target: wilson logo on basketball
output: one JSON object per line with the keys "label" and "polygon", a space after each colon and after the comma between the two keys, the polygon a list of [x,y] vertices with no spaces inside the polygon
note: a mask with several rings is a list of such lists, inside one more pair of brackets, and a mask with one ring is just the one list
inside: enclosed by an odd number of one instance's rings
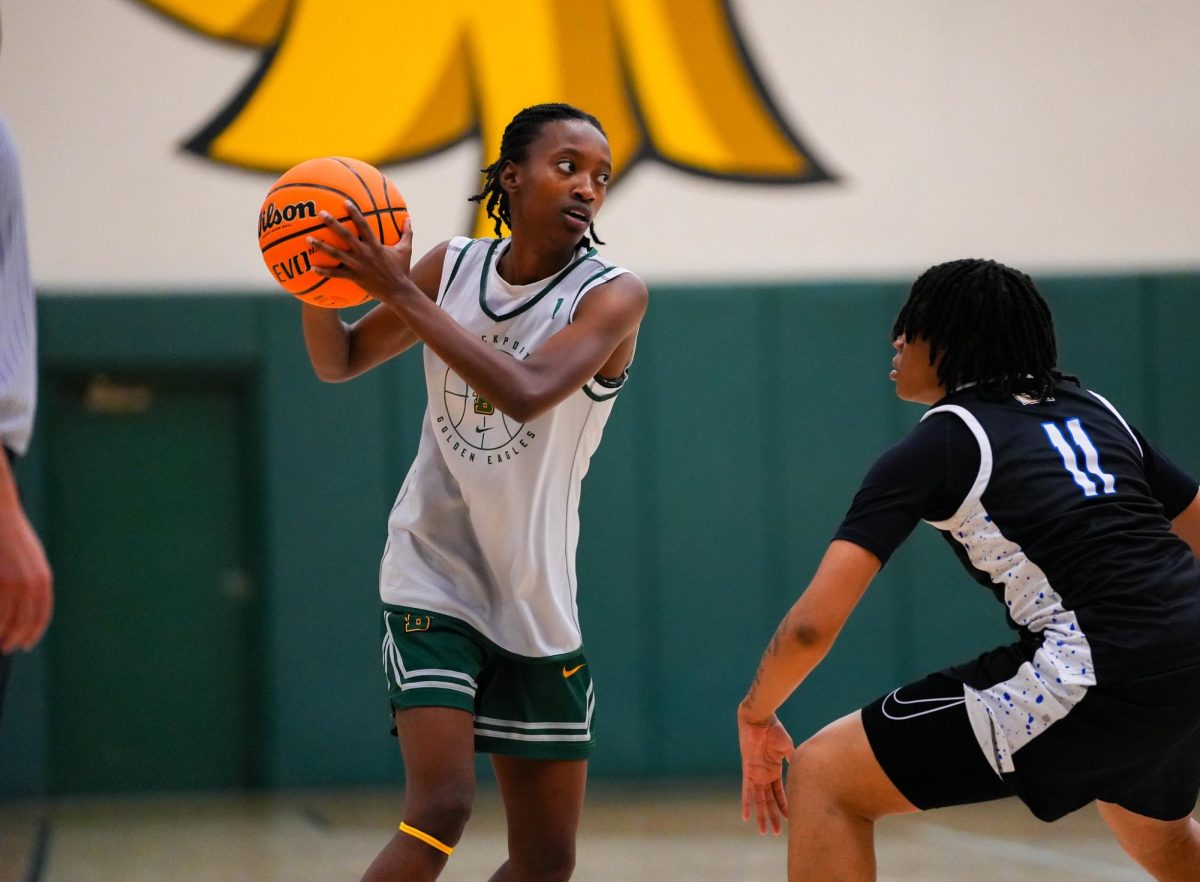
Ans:
{"label": "wilson logo on basketball", "polygon": [[337,248],[343,244],[343,235],[329,230],[319,218],[323,212],[338,220],[347,231],[346,202],[352,202],[363,215],[374,237],[387,246],[399,242],[407,216],[407,204],[394,184],[376,167],[355,158],[331,156],[308,159],[285,172],[269,189],[260,208],[259,243],[264,262],[284,290],[303,301],[320,307],[339,308],[361,304],[369,299],[367,292],[348,279],[329,277],[309,272],[314,266],[331,267],[338,261],[309,243],[316,239]]}
{"label": "wilson logo on basketball", "polygon": [[307,218],[317,218],[317,208],[315,202],[309,201],[296,203],[287,204],[278,209],[273,203],[268,203],[262,210],[260,214],[259,236],[284,223]]}
{"label": "wilson logo on basketball", "polygon": [[[545,101],[564,101],[588,110],[601,120],[609,136],[616,175],[647,156],[692,173],[740,181],[803,184],[830,178],[774,108],[732,19],[736,0],[603,0],[566,4],[544,0],[507,0],[502,17],[483,13],[481,4],[415,0],[360,0],[346,5],[317,0],[138,0],[213,38],[262,50],[262,63],[251,79],[185,144],[189,150],[231,165],[278,172],[314,155],[350,155],[376,165],[398,164],[422,158],[481,133],[481,159],[497,155],[504,126],[520,108]],[[355,89],[313,61],[352,46]],[[295,113],[297,94],[317,113]],[[491,235],[480,208],[476,233]],[[463,182],[464,192],[478,185],[472,178]]]}

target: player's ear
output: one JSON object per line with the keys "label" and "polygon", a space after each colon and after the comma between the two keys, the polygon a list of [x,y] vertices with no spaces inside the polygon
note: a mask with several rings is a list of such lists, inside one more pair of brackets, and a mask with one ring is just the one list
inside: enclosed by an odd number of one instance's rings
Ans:
{"label": "player's ear", "polygon": [[499,176],[499,182],[502,188],[510,194],[518,187],[520,178],[520,171],[518,165],[509,159],[501,169]]}

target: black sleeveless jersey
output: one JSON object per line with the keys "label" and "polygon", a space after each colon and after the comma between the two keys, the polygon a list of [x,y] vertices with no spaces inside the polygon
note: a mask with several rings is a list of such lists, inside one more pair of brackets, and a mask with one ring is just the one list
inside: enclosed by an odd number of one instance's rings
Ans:
{"label": "black sleeveless jersey", "polygon": [[922,518],[940,529],[969,573],[1000,600],[1020,640],[946,672],[964,682],[972,724],[999,771],[1011,771],[1011,754],[1070,711],[1096,683],[1123,683],[1200,664],[1200,564],[1169,524],[1195,497],[1198,485],[1132,429],[1106,400],[1069,382],[1061,382],[1050,399],[989,401],[972,388],[961,389],[940,400],[906,438],[885,453],[869,472],[836,536],[863,546],[884,561]]}

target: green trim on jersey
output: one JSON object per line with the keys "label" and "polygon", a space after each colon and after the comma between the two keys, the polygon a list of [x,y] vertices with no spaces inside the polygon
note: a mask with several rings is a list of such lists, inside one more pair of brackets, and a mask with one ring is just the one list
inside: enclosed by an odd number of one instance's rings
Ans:
{"label": "green trim on jersey", "polygon": [[573,321],[574,314],[578,301],[588,287],[593,281],[602,277],[608,273],[619,268],[613,265],[604,266],[602,270],[587,278],[580,286],[570,306],[568,316],[568,322]]}
{"label": "green trim on jersey", "polygon": [[596,248],[591,248],[585,253],[569,264],[544,288],[536,294],[528,301],[505,315],[496,314],[488,307],[486,299],[487,283],[494,253],[503,240],[498,239],[493,241],[485,257],[480,279],[479,301],[482,311],[491,319],[498,322],[509,320],[521,314],[534,306],[550,291],[555,287],[581,263],[597,254]]}
{"label": "green trim on jersey", "polygon": [[450,287],[454,280],[469,249],[474,245],[481,240],[476,239],[472,239],[464,245],[452,269],[451,275],[443,287],[442,293],[448,292]]}
{"label": "green trim on jersey", "polygon": [[[590,382],[582,387],[586,395],[597,402],[603,402],[614,398],[626,385],[629,375],[627,370],[622,372],[622,376],[614,380],[607,379],[596,374]],[[609,392],[593,392],[590,387],[593,382],[602,389],[612,390]]]}
{"label": "green trim on jersey", "polygon": [[616,389],[610,393],[601,395],[597,394],[590,389],[588,385],[585,385],[582,389],[588,397],[597,402],[603,402],[611,399],[617,396],[621,390],[620,388]]}

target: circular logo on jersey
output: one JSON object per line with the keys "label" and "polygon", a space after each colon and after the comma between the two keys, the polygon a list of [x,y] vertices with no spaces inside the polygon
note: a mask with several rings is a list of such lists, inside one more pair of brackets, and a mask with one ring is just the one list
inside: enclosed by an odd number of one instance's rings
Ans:
{"label": "circular logo on jersey", "polygon": [[512,419],[495,408],[492,404],[469,387],[467,383],[448,369],[444,382],[444,404],[451,427],[461,440],[470,447],[480,451],[495,451],[512,444],[521,432],[524,424]]}

